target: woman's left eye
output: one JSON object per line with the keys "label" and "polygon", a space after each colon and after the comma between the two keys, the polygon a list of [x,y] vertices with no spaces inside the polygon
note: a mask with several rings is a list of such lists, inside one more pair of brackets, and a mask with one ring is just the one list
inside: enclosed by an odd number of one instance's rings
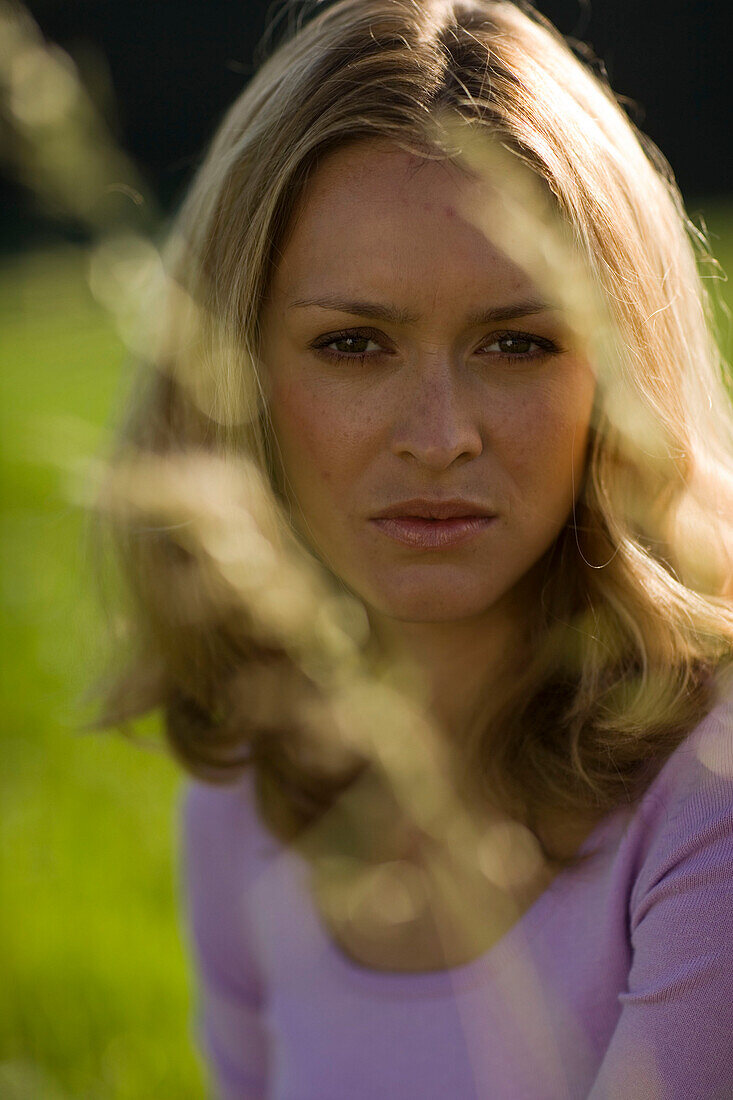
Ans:
{"label": "woman's left eye", "polygon": [[541,357],[558,351],[557,345],[553,341],[546,338],[517,332],[496,335],[491,339],[491,343],[484,343],[477,351],[486,352],[506,357],[519,358],[530,358]]}

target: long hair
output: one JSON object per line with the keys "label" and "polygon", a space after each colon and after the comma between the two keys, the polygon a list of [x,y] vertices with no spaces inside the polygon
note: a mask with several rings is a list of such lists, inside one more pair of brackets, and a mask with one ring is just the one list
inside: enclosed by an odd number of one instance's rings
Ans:
{"label": "long hair", "polygon": [[[251,765],[259,776],[263,814],[275,831],[289,838],[326,808],[365,763],[358,752],[324,762],[313,750],[324,681],[313,671],[302,632],[325,605],[353,644],[321,648],[323,660],[367,650],[360,613],[292,532],[282,490],[276,443],[269,425],[257,326],[270,275],[309,177],[325,154],[360,138],[385,138],[422,156],[461,156],[475,138],[486,142],[550,207],[605,311],[610,335],[598,369],[598,393],[585,475],[572,516],[542,563],[544,578],[530,661],[519,683],[475,712],[461,765],[465,776],[524,820],[538,824],[544,813],[603,812],[636,798],[660,763],[713,704],[716,671],[729,662],[733,637],[729,535],[733,438],[729,400],[698,263],[705,245],[688,223],[670,170],[654,146],[635,130],[601,77],[530,6],[497,0],[339,0],[315,8],[267,58],[225,117],[184,202],[168,242],[168,301],[125,422],[104,500],[130,591],[131,662],[108,689],[104,718],[110,723],[160,706],[171,744],[183,763],[199,777],[226,782]],[[296,579],[300,611],[282,611],[295,589],[279,587],[273,562],[279,553]]]}

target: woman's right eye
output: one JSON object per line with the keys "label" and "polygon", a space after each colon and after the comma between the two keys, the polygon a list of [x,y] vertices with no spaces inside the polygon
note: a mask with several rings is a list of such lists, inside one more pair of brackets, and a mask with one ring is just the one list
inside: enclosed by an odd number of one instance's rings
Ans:
{"label": "woman's right eye", "polygon": [[383,351],[384,347],[369,334],[354,332],[343,332],[322,337],[312,345],[315,350],[324,352],[330,357],[338,359],[361,360]]}
{"label": "woman's right eye", "polygon": [[377,347],[374,341],[367,337],[359,336],[349,336],[339,338],[330,342],[328,347],[333,347],[340,353],[346,353],[365,354],[370,350],[370,346]]}

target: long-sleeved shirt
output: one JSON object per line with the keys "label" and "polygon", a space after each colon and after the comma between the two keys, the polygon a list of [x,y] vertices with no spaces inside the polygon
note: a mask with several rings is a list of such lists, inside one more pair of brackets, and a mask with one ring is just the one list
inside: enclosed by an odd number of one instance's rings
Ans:
{"label": "long-sleeved shirt", "polygon": [[669,758],[632,813],[617,811],[606,816],[582,845],[589,859],[561,872],[511,929],[483,957],[447,970],[416,973],[376,971],[355,962],[330,939],[312,898],[305,859],[276,840],[257,819],[250,776],[225,789],[191,781],[182,804],[185,909],[198,978],[196,1029],[221,1100],[670,1100],[731,1100],[733,1096],[733,706],[730,700],[719,703]]}

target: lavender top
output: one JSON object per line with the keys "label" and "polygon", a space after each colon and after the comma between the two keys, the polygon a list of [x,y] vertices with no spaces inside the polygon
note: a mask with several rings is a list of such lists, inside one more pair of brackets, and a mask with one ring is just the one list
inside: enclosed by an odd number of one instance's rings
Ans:
{"label": "lavender top", "polygon": [[351,961],[327,936],[307,889],[308,869],[302,858],[276,841],[256,819],[250,778],[225,789],[190,783],[183,804],[183,851],[186,913],[199,980],[197,1030],[221,1100],[588,1100],[721,1100],[733,1098],[733,703],[719,704],[668,760],[632,816],[617,812],[606,817],[586,841],[583,850],[595,852],[584,865],[562,872],[512,929],[479,960],[449,970],[415,974],[376,972]]}

